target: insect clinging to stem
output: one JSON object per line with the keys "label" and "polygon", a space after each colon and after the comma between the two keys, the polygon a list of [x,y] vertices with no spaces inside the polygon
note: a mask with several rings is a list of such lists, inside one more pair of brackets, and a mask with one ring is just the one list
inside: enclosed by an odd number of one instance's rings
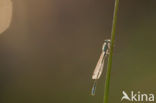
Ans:
{"label": "insect clinging to stem", "polygon": [[102,73],[104,67],[104,63],[105,59],[109,53],[110,47],[110,39],[106,39],[104,42],[103,46],[102,47],[102,52],[96,66],[93,73],[92,78],[94,81],[94,82],[92,89],[91,94],[93,97],[95,94],[96,87],[97,83],[97,81],[100,77]]}

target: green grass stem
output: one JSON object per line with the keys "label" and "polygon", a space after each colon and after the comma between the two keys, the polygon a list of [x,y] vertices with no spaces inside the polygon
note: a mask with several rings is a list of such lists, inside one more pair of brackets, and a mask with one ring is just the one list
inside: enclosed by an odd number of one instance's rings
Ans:
{"label": "green grass stem", "polygon": [[116,26],[117,20],[117,15],[119,4],[119,0],[115,0],[114,14],[113,17],[112,29],[111,34],[111,43],[110,50],[110,54],[108,58],[107,70],[106,77],[105,85],[104,94],[104,103],[108,103],[109,93],[110,81],[111,71],[112,65],[112,61],[113,49],[115,37]]}

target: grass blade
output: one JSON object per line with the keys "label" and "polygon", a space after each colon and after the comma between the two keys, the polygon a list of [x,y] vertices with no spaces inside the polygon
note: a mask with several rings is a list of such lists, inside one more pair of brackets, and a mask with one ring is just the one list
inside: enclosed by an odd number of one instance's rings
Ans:
{"label": "grass blade", "polygon": [[104,94],[104,103],[108,103],[109,92],[110,80],[111,73],[112,61],[113,48],[114,44],[115,36],[116,27],[117,19],[117,15],[119,4],[119,0],[115,0],[114,14],[113,17],[112,29],[111,34],[111,39],[110,54],[108,60],[107,70],[106,77],[105,85]]}

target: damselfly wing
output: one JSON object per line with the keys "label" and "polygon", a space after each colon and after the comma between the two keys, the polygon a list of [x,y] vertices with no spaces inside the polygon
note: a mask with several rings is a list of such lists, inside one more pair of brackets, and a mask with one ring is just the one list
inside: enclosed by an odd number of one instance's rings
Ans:
{"label": "damselfly wing", "polygon": [[104,64],[104,52],[102,52],[97,64],[93,73],[92,78],[93,79],[99,79],[102,73]]}

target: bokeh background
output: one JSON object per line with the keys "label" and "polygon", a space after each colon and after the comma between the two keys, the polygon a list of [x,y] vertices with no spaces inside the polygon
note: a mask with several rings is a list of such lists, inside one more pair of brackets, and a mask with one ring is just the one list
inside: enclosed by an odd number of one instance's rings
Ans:
{"label": "bokeh background", "polygon": [[[13,16],[11,25],[9,29],[0,35],[0,98],[0,103],[102,103],[103,99],[104,85],[106,69],[106,65],[105,64],[104,72],[101,78],[98,82],[96,96],[92,97],[90,94],[93,81],[91,80],[91,76],[100,55],[102,45],[105,39],[110,38],[110,37],[114,4],[114,0],[13,0]],[[128,93],[132,90],[136,92],[139,91],[142,93],[156,93],[156,45],[156,32],[155,34],[156,26],[156,0],[120,0],[120,6],[118,16],[116,36],[113,58],[113,65],[111,75],[109,103],[120,103],[123,89]]]}

